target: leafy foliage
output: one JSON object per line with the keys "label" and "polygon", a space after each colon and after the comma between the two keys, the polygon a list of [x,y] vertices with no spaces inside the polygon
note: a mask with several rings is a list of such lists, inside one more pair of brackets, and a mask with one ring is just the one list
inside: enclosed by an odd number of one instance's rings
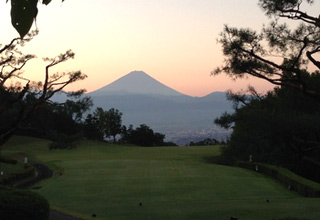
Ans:
{"label": "leafy foliage", "polygon": [[[250,95],[229,93],[229,99],[234,102],[235,113],[231,114],[226,113],[214,121],[224,128],[233,128],[233,133],[228,146],[224,148],[223,155],[230,160],[247,160],[252,157],[259,161],[283,165],[310,178],[320,180],[320,177],[313,171],[319,169],[320,153],[320,141],[319,137],[320,127],[320,63],[319,59],[320,49],[320,16],[312,16],[303,9],[304,5],[313,3],[313,0],[260,0],[259,5],[272,20],[271,24],[264,27],[259,33],[247,28],[233,28],[226,25],[218,40],[222,45],[225,58],[224,64],[212,72],[213,75],[225,73],[234,79],[251,76],[263,79],[277,86],[274,90],[263,96],[259,95],[253,88],[249,88]],[[292,27],[282,22],[282,18],[301,22]]]}
{"label": "leafy foliage", "polygon": [[90,140],[97,140],[102,141],[104,140],[104,136],[103,131],[99,126],[99,121],[97,117],[91,114],[88,114],[83,124],[84,137]]}
{"label": "leafy foliage", "polygon": [[39,195],[34,192],[21,190],[0,190],[0,212],[1,214],[0,219],[11,220],[21,219],[28,220],[47,220],[49,217],[49,204],[47,200],[43,197]]}
{"label": "leafy foliage", "polygon": [[[226,58],[223,65],[212,72],[213,75],[224,73],[235,79],[245,77],[249,75],[266,80],[275,85],[292,87],[305,94],[320,99],[320,94],[319,87],[309,82],[309,74],[318,74],[317,72],[309,73],[307,70],[310,65],[320,71],[320,63],[317,59],[320,52],[320,18],[312,16],[302,10],[303,3],[312,4],[313,0],[292,0],[288,1],[268,0],[260,0],[260,5],[267,15],[274,18],[270,25],[263,28],[260,33],[247,28],[233,28],[226,25],[218,40],[221,44],[223,48],[223,52]],[[280,18],[284,18],[301,22],[295,29],[291,29],[286,23],[280,23]]]}
{"label": "leafy foliage", "polygon": [[195,142],[192,141],[187,145],[192,146],[204,146],[213,145],[217,145],[221,143],[217,140],[213,138],[211,139],[212,138],[207,138],[201,141]]}
{"label": "leafy foliage", "polygon": [[37,5],[38,0],[11,0],[11,20],[13,27],[17,30],[20,35],[22,39],[29,31],[36,17],[38,12]]}
{"label": "leafy foliage", "polygon": [[[16,133],[24,135],[29,135],[37,137],[46,138],[52,140],[53,142],[51,149],[59,148],[62,149],[67,149],[74,148],[79,141],[83,139],[82,124],[82,116],[92,105],[91,99],[87,97],[81,98],[77,96],[74,100],[69,97],[64,103],[47,102],[35,109],[31,115],[26,120],[24,124],[26,128],[18,130]],[[29,94],[26,99],[28,100],[33,99],[37,98]]]}
{"label": "leafy foliage", "polygon": [[105,135],[107,138],[111,136],[113,137],[113,141],[116,142],[116,135],[120,134],[122,130],[122,113],[117,109],[112,108],[105,112],[104,125],[104,129]]}
{"label": "leafy foliage", "polygon": [[305,2],[309,4],[313,4],[314,0],[259,0],[259,4],[264,11],[265,11],[267,15],[273,15],[283,17],[288,17],[295,20],[295,16],[302,15],[306,16],[308,14],[300,12],[299,10],[302,3]]}
{"label": "leafy foliage", "polygon": [[[224,127],[228,127],[232,125],[233,131],[229,144],[223,149],[223,155],[232,161],[243,160],[248,160],[251,154],[255,161],[271,163],[285,166],[294,170],[299,173],[306,175],[310,178],[317,177],[311,167],[317,166],[320,156],[320,140],[318,135],[320,131],[320,105],[318,101],[310,97],[306,96],[291,88],[282,87],[284,88],[278,88],[263,97],[252,96],[246,100],[242,106],[236,109],[234,113],[229,115],[225,114],[220,118],[215,120],[216,123]],[[230,94],[230,97],[237,97],[237,94]]]}
{"label": "leafy foliage", "polygon": [[81,139],[82,141],[82,134],[80,133],[71,134],[61,133],[54,131],[53,130],[50,134],[50,138],[54,141],[50,144],[49,148],[50,150],[57,149],[72,149],[77,147],[77,146],[80,142]]}
{"label": "leafy foliage", "polygon": [[[13,26],[17,31],[20,35],[21,39],[24,38],[29,31],[32,26],[33,23],[36,19],[38,12],[37,3],[38,5],[39,0],[11,0],[11,22]],[[52,0],[42,0],[42,4],[48,5]],[[7,3],[10,0],[6,0]],[[62,0],[63,3],[64,0]]]}
{"label": "leafy foliage", "polygon": [[106,111],[101,108],[97,108],[93,114],[88,114],[85,120],[84,125],[85,136],[90,139],[94,139],[103,141],[104,140],[110,137],[113,137],[113,141],[116,142],[116,136],[121,133],[122,129],[122,113],[117,109],[112,108],[107,111]]}
{"label": "leafy foliage", "polygon": [[48,102],[53,95],[63,90],[66,86],[79,80],[84,80],[87,76],[79,71],[73,72],[57,73],[51,74],[51,68],[61,63],[74,58],[74,53],[70,50],[54,58],[45,58],[45,61],[49,62],[44,71],[45,80],[41,82],[32,81],[23,77],[22,72],[23,67],[32,59],[36,57],[33,55],[25,55],[19,50],[36,35],[37,31],[28,34],[26,39],[15,38],[8,45],[0,45],[0,102],[0,144],[4,143],[19,129],[23,129],[28,127],[28,120],[37,109]]}
{"label": "leafy foliage", "polygon": [[123,135],[122,140],[123,142],[137,145],[142,146],[162,146],[166,145],[164,142],[165,135],[155,132],[148,126],[144,124],[141,124],[140,126],[135,129],[134,130],[132,124],[127,130],[124,126],[123,131]]}

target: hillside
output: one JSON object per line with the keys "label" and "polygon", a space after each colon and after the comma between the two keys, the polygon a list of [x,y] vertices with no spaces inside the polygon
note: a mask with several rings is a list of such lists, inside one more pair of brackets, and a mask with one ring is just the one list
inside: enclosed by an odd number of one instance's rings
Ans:
{"label": "hillside", "polygon": [[92,219],[92,214],[96,214],[98,219],[211,219],[229,219],[233,216],[241,220],[261,220],[282,219],[290,217],[300,219],[317,220],[320,215],[319,205],[320,199],[312,199],[299,196],[277,182],[256,172],[236,167],[230,167],[207,163],[204,158],[219,155],[219,146],[171,147],[154,147],[150,148],[115,145],[92,141],[85,141],[75,150],[48,150],[48,141],[26,137],[12,138],[4,147],[2,152],[4,156],[18,152],[27,152],[31,163],[36,159],[56,170],[56,176],[39,184],[37,192],[49,200],[51,207],[69,213],[76,213],[84,219]]}

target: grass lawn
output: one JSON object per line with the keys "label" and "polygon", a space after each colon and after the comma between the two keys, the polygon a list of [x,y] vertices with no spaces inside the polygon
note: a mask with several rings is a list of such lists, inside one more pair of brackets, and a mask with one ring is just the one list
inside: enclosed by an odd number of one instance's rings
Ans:
{"label": "grass lawn", "polygon": [[[254,172],[240,168],[224,166],[206,163],[203,158],[219,154],[219,147],[163,147],[148,148],[113,145],[95,142],[85,142],[75,150],[48,150],[47,141],[22,137],[17,137],[3,147],[3,154],[11,154],[17,152],[26,152],[32,160],[44,162],[57,171],[57,176],[41,183],[42,188],[37,191],[48,199],[52,207],[72,213],[77,213],[90,219],[206,219],[229,220],[232,215],[241,220],[269,220],[288,217],[295,217],[313,220],[320,220],[320,199],[304,198],[289,191],[284,187],[271,179]],[[97,218],[91,218],[92,213],[97,214]]]}

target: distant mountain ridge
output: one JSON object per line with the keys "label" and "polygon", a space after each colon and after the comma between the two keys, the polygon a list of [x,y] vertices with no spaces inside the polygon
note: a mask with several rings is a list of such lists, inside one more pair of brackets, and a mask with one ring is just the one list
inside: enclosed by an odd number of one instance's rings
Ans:
{"label": "distant mountain ridge", "polygon": [[128,74],[109,84],[97,90],[90,93],[90,95],[99,95],[116,94],[118,95],[135,94],[162,95],[171,96],[183,96],[183,94],[161,83],[142,71],[133,71]]}
{"label": "distant mountain ridge", "polygon": [[168,141],[172,141],[178,144],[183,145],[193,141],[198,141],[207,138],[225,139],[230,132],[217,127],[213,123],[214,119],[226,111],[232,111],[231,104],[226,98],[226,94],[222,92],[214,92],[203,97],[194,97],[185,95],[159,82],[142,71],[134,71],[95,91],[85,94],[92,98],[95,107],[101,107],[106,110],[114,107],[123,113],[123,124],[127,126],[131,124],[136,127],[141,124],[145,124],[149,126],[155,131],[165,134]]}
{"label": "distant mountain ridge", "polygon": [[[154,131],[166,134],[166,141],[172,141],[180,145],[184,145],[190,143],[190,141],[199,141],[208,138],[214,138],[219,140],[226,139],[231,133],[214,125],[213,121],[223,113],[232,111],[232,105],[226,98],[226,93],[222,92],[214,92],[202,97],[194,97],[182,94],[159,82],[142,71],[134,71],[95,91],[85,94],[86,96],[90,96],[94,104],[92,111],[97,107],[101,107],[106,110],[114,107],[123,113],[122,119],[123,125],[128,126],[131,124],[136,128],[141,124],[145,124],[151,127]],[[66,94],[62,94],[53,97],[52,101],[63,102],[67,99]]]}

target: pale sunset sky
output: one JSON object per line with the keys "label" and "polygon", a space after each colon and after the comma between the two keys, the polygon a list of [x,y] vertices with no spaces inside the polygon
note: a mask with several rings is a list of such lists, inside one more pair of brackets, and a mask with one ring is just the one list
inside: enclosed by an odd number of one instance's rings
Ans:
{"label": "pale sunset sky", "polygon": [[[53,57],[71,48],[76,54],[75,59],[67,62],[54,69],[58,71],[79,70],[88,75],[87,79],[68,87],[67,90],[84,88],[89,92],[100,88],[134,70],[142,70],[157,80],[182,93],[193,96],[203,96],[215,91],[221,91],[246,89],[249,84],[255,86],[261,93],[273,88],[269,83],[257,80],[239,80],[235,82],[225,76],[214,77],[210,75],[211,71],[222,64],[223,59],[221,47],[216,41],[225,24],[238,27],[249,27],[257,30],[269,22],[259,7],[257,0],[67,0],[63,3],[59,0],[54,0],[47,6],[39,5],[39,13],[37,19],[37,26],[41,32],[24,49],[26,53],[35,54],[38,58],[29,62],[25,69],[25,76],[35,80],[43,80],[45,63],[42,62],[42,57]],[[1,28],[0,43],[5,44],[18,35],[10,23],[10,1],[7,5],[3,0],[0,3],[0,24]],[[315,6],[319,6],[318,1]]]}

